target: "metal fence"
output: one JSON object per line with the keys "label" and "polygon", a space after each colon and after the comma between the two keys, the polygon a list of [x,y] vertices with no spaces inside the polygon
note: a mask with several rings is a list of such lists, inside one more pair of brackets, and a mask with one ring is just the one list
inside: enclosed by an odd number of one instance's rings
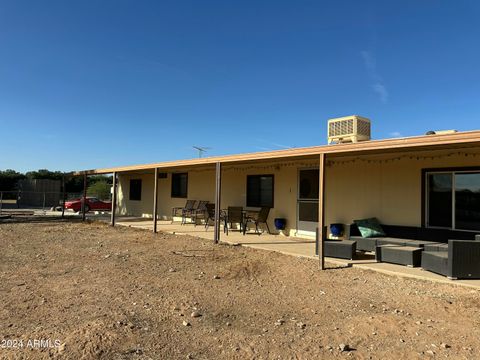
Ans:
{"label": "metal fence", "polygon": [[[74,201],[73,208],[66,207],[64,213],[70,215],[80,215],[81,207],[83,203],[83,193],[69,193],[46,191],[0,191],[0,214],[4,215],[8,214],[17,215],[39,215],[62,216],[64,196],[65,194],[65,201]],[[93,204],[95,199],[105,203],[111,203],[111,198],[106,199],[93,195],[87,195],[87,204],[91,204],[89,207],[92,212],[97,210]],[[105,209],[105,204],[99,204],[103,205],[102,212],[109,211],[109,209]]]}

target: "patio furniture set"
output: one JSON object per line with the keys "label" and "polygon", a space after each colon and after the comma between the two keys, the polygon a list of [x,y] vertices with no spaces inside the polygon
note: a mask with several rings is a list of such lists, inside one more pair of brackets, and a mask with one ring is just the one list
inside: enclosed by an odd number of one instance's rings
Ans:
{"label": "patio furniture set", "polygon": [[[398,264],[413,267],[421,267],[425,270],[446,276],[451,279],[480,279],[480,235],[467,231],[418,227],[403,226],[379,224],[377,220],[373,219],[359,220],[350,225],[350,236],[348,240],[339,240],[324,239],[324,256],[348,259],[355,259],[357,252],[374,252],[377,261]],[[374,225],[369,227],[369,222]]]}
{"label": "patio furniture set", "polygon": [[[230,206],[226,209],[220,210],[220,221],[224,226],[224,231],[228,236],[229,229],[234,229],[234,224],[238,224],[238,229],[245,236],[250,224],[255,226],[255,233],[259,235],[263,232],[260,225],[264,225],[268,233],[271,234],[267,220],[270,212],[270,207],[263,207],[259,210],[244,209],[242,206]],[[181,224],[183,225],[190,223],[197,225],[199,221],[203,220],[206,231],[212,222],[213,224],[215,217],[215,204],[206,201],[188,200],[184,207],[174,207],[172,210],[172,222],[175,217],[182,217]]]}

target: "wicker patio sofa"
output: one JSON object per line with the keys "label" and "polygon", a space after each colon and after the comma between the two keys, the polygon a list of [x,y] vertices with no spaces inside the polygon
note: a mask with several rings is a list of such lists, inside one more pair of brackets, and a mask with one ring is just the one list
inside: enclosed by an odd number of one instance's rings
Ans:
{"label": "wicker patio sofa", "polygon": [[[415,249],[421,249],[421,267],[426,270],[446,276],[452,279],[480,279],[480,236],[468,231],[414,227],[381,224],[387,236],[366,238],[362,237],[356,225],[350,224],[350,240],[356,241],[358,251],[378,251],[391,245],[402,246],[412,249],[412,256]],[[403,263],[402,256],[406,257],[406,252],[397,251],[397,259],[389,259],[388,262]],[[376,255],[379,261],[385,260],[381,253]],[[396,249],[387,249],[391,252]],[[413,266],[417,264],[407,264]]]}
{"label": "wicker patio sofa", "polygon": [[386,236],[382,237],[374,237],[366,238],[362,237],[356,224],[350,224],[350,240],[356,241],[357,250],[364,251],[375,252],[377,246],[390,244],[402,246],[412,246],[424,248],[426,245],[443,246],[445,247],[450,239],[465,240],[475,240],[475,233],[467,231],[440,229],[406,226],[381,224]]}

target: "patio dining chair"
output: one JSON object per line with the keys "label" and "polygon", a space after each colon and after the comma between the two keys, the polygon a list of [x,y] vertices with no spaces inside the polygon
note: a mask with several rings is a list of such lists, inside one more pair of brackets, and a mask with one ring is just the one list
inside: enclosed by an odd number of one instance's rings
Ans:
{"label": "patio dining chair", "polygon": [[259,224],[265,224],[266,227],[269,235],[270,233],[271,235],[267,221],[270,210],[270,208],[268,207],[262,207],[260,211],[254,216],[246,216],[244,224],[244,235],[248,224],[249,223],[254,223],[255,225],[255,232],[259,235],[260,235],[259,228]]}
{"label": "patio dining chair", "polygon": [[187,213],[191,212],[194,209],[197,202],[196,200],[187,200],[185,206],[183,207],[173,207],[172,210],[172,224],[175,216],[179,216],[179,214],[182,218],[182,226],[184,223],[185,217]]}
{"label": "patio dining chair", "polygon": [[[207,204],[206,205],[206,213],[205,226],[205,230],[207,231],[211,220],[213,223],[215,220],[215,204],[209,204],[211,203]],[[224,211],[220,210],[220,221],[224,223],[224,234],[225,232],[228,236],[228,229],[226,221],[227,217]]]}
{"label": "patio dining chair", "polygon": [[[239,226],[239,230],[243,232],[244,234],[244,216],[243,207],[229,206],[227,212],[227,223],[230,224],[230,228],[232,228],[234,223],[237,224],[238,222]],[[228,236],[228,231],[227,234]]]}
{"label": "patio dining chair", "polygon": [[208,201],[199,201],[197,207],[193,210],[191,212],[190,217],[191,215],[191,220],[194,224],[196,226],[199,219],[206,219],[206,212],[207,210],[206,205],[210,202]]}

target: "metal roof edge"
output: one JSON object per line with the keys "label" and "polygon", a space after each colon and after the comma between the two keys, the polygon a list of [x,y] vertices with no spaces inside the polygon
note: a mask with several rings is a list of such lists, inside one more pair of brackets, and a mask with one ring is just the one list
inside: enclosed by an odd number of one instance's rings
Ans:
{"label": "metal roof edge", "polygon": [[348,143],[277,150],[273,151],[257,152],[192,159],[178,160],[147,164],[133,165],[77,171],[73,171],[68,175],[84,175],[105,174],[115,172],[143,170],[158,168],[165,168],[214,164],[218,162],[225,163],[260,160],[279,159],[289,157],[309,156],[323,153],[328,154],[355,152],[366,152],[374,150],[403,149],[413,147],[469,143],[480,143],[480,130],[476,130],[445,134],[425,135],[408,137],[384,139],[366,141],[354,143]]}

